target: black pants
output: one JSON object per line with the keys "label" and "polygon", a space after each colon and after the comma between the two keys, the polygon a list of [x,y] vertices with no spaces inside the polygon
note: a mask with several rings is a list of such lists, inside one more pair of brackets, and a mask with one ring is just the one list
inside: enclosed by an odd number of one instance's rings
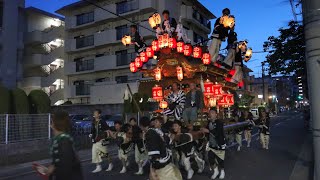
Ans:
{"label": "black pants", "polygon": [[215,165],[219,167],[217,168],[223,169],[224,167],[224,158],[220,158],[214,151],[210,150],[208,152],[208,159],[211,166]]}

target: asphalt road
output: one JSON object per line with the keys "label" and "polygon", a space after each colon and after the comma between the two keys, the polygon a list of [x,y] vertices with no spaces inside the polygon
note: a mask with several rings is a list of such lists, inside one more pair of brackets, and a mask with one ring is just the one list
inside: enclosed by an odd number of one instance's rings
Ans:
{"label": "asphalt road", "polygon": [[[243,147],[241,151],[237,152],[234,146],[227,149],[225,162],[226,180],[288,180],[291,174],[307,133],[303,125],[302,114],[291,112],[285,112],[276,117],[271,119],[271,137],[269,150],[263,150],[257,140],[257,134],[253,139],[252,144],[250,148]],[[137,176],[133,174],[137,169],[136,165],[133,162],[128,169],[128,173],[124,174],[118,174],[121,169],[119,160],[115,160],[115,169],[111,172],[103,172],[96,174],[92,174],[91,172],[95,167],[88,161],[83,164],[83,171],[86,179],[95,180],[105,179],[138,180],[144,180],[148,179],[147,175],[143,176]],[[212,174],[207,167],[203,174],[195,174],[193,179],[196,180],[209,179]],[[8,179],[21,180],[34,180],[41,179],[35,174],[29,174],[27,175]],[[184,178],[186,177],[186,173],[182,170]],[[244,146],[247,146],[244,141]]]}

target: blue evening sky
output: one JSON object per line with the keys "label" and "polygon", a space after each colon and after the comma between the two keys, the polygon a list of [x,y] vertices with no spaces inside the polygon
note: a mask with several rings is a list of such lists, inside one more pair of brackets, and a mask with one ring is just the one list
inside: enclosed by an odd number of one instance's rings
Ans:
{"label": "blue evening sky", "polygon": [[[279,35],[277,30],[281,27],[286,26],[289,20],[293,19],[293,17],[289,0],[198,0],[214,14],[219,17],[223,8],[228,7],[236,18],[236,31],[238,34],[238,39],[249,39],[249,47],[253,47],[253,51],[262,51],[263,49],[262,45],[264,41],[266,41],[269,36],[274,35]],[[32,6],[51,12],[53,12],[61,7],[79,0],[26,0],[26,6]],[[261,76],[261,63],[259,63],[265,59],[265,53],[261,53],[257,54],[254,54],[251,60],[246,64],[255,72],[251,73],[257,76]]]}

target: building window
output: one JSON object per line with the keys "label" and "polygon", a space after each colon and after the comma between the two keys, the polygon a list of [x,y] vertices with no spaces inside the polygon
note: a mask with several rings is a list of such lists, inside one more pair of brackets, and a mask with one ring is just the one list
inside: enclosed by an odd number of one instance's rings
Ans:
{"label": "building window", "polygon": [[126,26],[128,25],[122,25],[124,26],[119,26],[115,28],[116,30],[116,36],[117,40],[121,40],[124,35],[128,34],[129,30],[130,29]]}
{"label": "building window", "polygon": [[116,65],[119,66],[129,65],[132,59],[133,60],[135,57],[135,53],[128,53],[127,50],[123,50],[121,51],[117,51],[115,52],[116,58]]}
{"label": "building window", "polygon": [[210,21],[199,13],[198,10],[193,9],[193,18],[197,20],[198,22],[207,27],[210,29],[211,29],[211,25]]}
{"label": "building window", "polygon": [[95,45],[94,44],[94,36],[92,35],[88,35],[90,36],[78,37],[76,39],[76,47],[77,49],[80,48],[91,46]]}
{"label": "building window", "polygon": [[120,14],[136,10],[139,8],[139,4],[138,0],[126,0],[128,1],[124,1],[117,3],[116,4],[116,10],[117,14]]}
{"label": "building window", "polygon": [[127,83],[128,81],[128,76],[117,76],[116,75],[115,80],[117,83],[118,84],[123,83]]}
{"label": "building window", "polygon": [[94,12],[88,12],[90,13],[86,13],[80,14],[76,16],[77,20],[77,25],[80,25],[92,22],[94,21]]}
{"label": "building window", "polygon": [[85,81],[81,80],[79,81],[75,81],[74,84],[76,87],[76,96],[89,95],[90,95],[90,91],[91,83],[89,81]]}
{"label": "building window", "polygon": [[78,72],[92,70],[94,69],[94,59],[90,59],[84,60],[82,58],[79,58],[74,60],[76,63],[76,72]]}
{"label": "building window", "polygon": [[204,38],[196,33],[194,31],[193,36],[193,41],[196,43],[205,41],[204,40]]}

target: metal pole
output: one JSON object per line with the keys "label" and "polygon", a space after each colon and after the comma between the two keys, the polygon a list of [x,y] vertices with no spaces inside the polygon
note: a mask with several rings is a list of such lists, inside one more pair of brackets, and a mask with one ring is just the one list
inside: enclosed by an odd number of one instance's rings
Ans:
{"label": "metal pole", "polygon": [[264,67],[265,63],[264,62],[260,63],[262,64],[262,84],[263,92],[263,96],[262,100],[263,98],[263,104],[265,101],[265,81],[264,80],[265,76],[264,71]]}
{"label": "metal pole", "polygon": [[6,120],[5,124],[6,122],[5,127],[5,144],[8,144],[8,128],[9,130],[8,126],[8,122],[9,116],[10,115],[6,114]]}
{"label": "metal pole", "polygon": [[51,137],[51,115],[49,112],[48,117],[48,138],[50,141]]}
{"label": "metal pole", "polygon": [[310,96],[310,105],[312,117],[312,125],[314,156],[314,179],[320,179],[320,113],[318,112],[320,108],[320,95],[319,97],[320,81],[319,79],[320,75],[320,15],[320,0],[302,0],[303,14],[303,19],[305,35],[306,49],[306,60],[308,73],[307,73],[309,80],[308,84],[309,88]]}

